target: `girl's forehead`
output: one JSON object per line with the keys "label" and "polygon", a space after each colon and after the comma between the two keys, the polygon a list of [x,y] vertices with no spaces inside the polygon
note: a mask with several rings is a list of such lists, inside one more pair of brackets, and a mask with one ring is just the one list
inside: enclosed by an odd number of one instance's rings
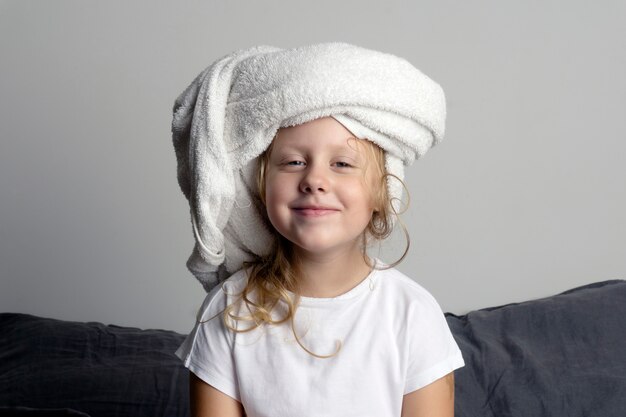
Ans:
{"label": "girl's forehead", "polygon": [[323,117],[295,126],[279,128],[269,148],[269,155],[273,154],[277,150],[282,153],[291,151],[308,153],[317,152],[340,153],[354,157],[369,159],[371,152],[376,146],[374,143],[366,139],[361,139],[357,137],[342,124],[332,117]]}
{"label": "girl's forehead", "polygon": [[332,117],[324,117],[293,126],[280,128],[277,133],[277,144],[285,143],[303,145],[320,145],[322,144],[340,146],[346,145],[347,138],[354,138],[352,132]]}
{"label": "girl's forehead", "polygon": [[339,151],[346,151],[360,153],[362,147],[360,143],[361,140],[350,135],[333,135],[311,136],[288,135],[283,136],[279,134],[272,142],[272,149],[288,149],[330,151],[336,150]]}

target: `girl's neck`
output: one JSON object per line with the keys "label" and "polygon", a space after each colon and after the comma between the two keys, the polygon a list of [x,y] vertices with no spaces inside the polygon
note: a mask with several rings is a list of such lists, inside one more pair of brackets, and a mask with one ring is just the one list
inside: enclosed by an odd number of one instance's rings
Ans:
{"label": "girl's neck", "polygon": [[302,276],[299,277],[300,289],[300,295],[307,297],[322,298],[330,298],[338,296],[347,292],[356,286],[370,274],[371,268],[364,259],[361,251],[347,251],[349,252],[330,255],[324,255],[300,254]]}

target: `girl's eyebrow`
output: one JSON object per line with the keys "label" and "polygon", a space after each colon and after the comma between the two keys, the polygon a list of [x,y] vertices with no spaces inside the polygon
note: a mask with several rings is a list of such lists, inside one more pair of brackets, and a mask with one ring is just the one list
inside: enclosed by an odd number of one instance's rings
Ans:
{"label": "girl's eyebrow", "polygon": [[[362,153],[352,148],[344,146],[332,146],[332,150],[331,152],[334,156],[351,160],[353,164],[358,164],[362,163],[365,157]],[[290,158],[303,157],[308,151],[297,148],[285,146],[283,149],[275,149],[272,153],[272,157],[282,161]]]}
{"label": "girl's eyebrow", "polygon": [[282,161],[289,158],[297,158],[302,156],[301,153],[286,152],[278,151],[280,152],[276,152],[276,156],[278,159]]}

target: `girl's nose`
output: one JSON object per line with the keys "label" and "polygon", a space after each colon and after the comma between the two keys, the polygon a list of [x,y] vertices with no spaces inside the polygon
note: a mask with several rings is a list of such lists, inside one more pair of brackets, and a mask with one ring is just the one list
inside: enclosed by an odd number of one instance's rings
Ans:
{"label": "girl's nose", "polygon": [[310,167],[302,179],[300,183],[300,190],[305,193],[311,193],[326,192],[328,189],[328,178],[324,174],[320,168]]}

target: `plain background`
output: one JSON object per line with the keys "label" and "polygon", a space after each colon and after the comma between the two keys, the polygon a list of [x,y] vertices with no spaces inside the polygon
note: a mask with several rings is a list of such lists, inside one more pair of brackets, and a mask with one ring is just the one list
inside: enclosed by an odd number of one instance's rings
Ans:
{"label": "plain background", "polygon": [[[460,314],[470,310],[542,297],[592,282],[626,277],[626,78],[626,3],[622,1],[524,1],[434,1],[430,2],[328,1],[307,2],[281,1],[38,1],[0,1],[0,311],[21,312],[62,319],[189,331],[205,291],[184,266],[194,244],[188,206],[176,180],[176,163],[170,130],[172,104],[180,92],[212,61],[235,50],[261,44],[286,48],[326,41],[342,41],[402,56],[443,86],[448,105],[446,138],[407,170],[406,180],[412,197],[409,211],[404,217],[412,239],[409,257],[397,267],[432,292],[444,310]],[[401,253],[403,241],[395,236],[385,258],[389,262]]]}

